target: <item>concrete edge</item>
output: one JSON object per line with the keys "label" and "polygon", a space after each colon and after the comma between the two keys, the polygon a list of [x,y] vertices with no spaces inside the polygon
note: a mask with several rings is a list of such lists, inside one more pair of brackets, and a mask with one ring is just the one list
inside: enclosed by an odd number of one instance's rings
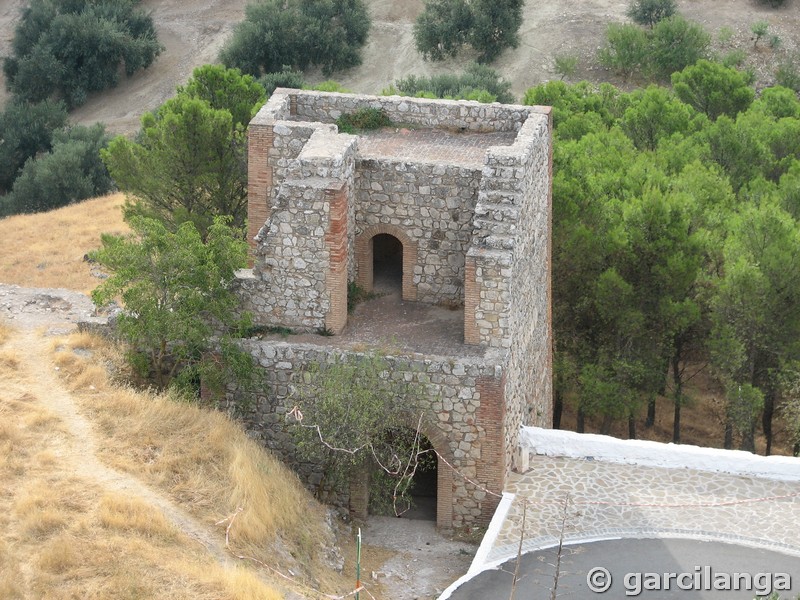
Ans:
{"label": "concrete edge", "polygon": [[480,573],[487,569],[485,563],[492,549],[505,521],[516,495],[508,492],[503,492],[501,500],[497,507],[485,534],[469,568],[466,574],[462,576],[445,589],[437,600],[445,600],[449,598],[453,591]]}
{"label": "concrete edge", "polygon": [[[659,530],[622,530],[610,532],[591,532],[573,537],[566,538],[562,541],[564,546],[624,539],[679,539],[708,542],[722,543],[769,551],[791,556],[800,557],[800,546],[793,546],[761,539],[714,532],[697,532],[675,529],[661,529]],[[499,558],[494,558],[486,563],[486,570],[497,568],[503,564],[517,557],[517,547],[509,545]],[[548,540],[522,546],[524,555],[558,546],[559,541],[553,537]]]}
{"label": "concrete edge", "polygon": [[[631,530],[608,533],[587,534],[563,540],[563,546],[571,546],[582,544],[625,539],[680,539],[709,542],[724,543],[775,552],[790,556],[800,557],[800,546],[795,547],[752,538],[709,532],[689,532],[678,530],[661,530],[657,531]],[[492,544],[487,545],[488,550],[482,555],[489,531],[475,556],[468,572],[449,586],[437,600],[446,600],[461,586],[485,571],[496,569],[505,563],[517,557],[517,549],[508,545],[509,551],[498,558],[486,561],[492,545],[503,522],[499,520],[499,526],[492,539]],[[559,543],[558,539],[552,538],[546,542],[524,546],[522,556],[556,547]],[[490,531],[500,510],[499,505],[490,525]],[[503,493],[503,502],[509,495],[513,501],[514,494]],[[486,562],[477,563],[479,556]],[[508,506],[502,517],[507,516]]]}

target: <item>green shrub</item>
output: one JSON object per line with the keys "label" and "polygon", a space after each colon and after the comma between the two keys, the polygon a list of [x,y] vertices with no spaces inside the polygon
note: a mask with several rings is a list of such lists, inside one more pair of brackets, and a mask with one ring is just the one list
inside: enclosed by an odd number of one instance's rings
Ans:
{"label": "green shrub", "polygon": [[12,190],[4,199],[4,213],[9,214],[39,212],[53,209],[108,192],[113,186],[107,171],[100,158],[100,150],[108,144],[109,140],[103,125],[97,124],[91,127],[78,126],[57,132],[53,135],[53,146],[50,152],[28,160],[15,182]]}
{"label": "green shrub", "polygon": [[320,83],[314,85],[309,88],[316,91],[328,92],[343,93],[352,93],[351,90],[344,87],[339,83],[335,81],[331,80],[327,80]]}
{"label": "green shrub", "polygon": [[794,55],[783,61],[778,67],[775,73],[776,83],[781,86],[794,90],[796,92],[800,92],[800,55]]}
{"label": "green shrub", "polygon": [[562,54],[554,56],[555,68],[556,72],[560,75],[562,80],[565,78],[571,78],[576,72],[578,64],[578,56],[571,54]]}
{"label": "green shrub", "polygon": [[385,114],[383,110],[375,108],[362,108],[353,113],[340,116],[336,121],[339,131],[345,133],[352,133],[358,130],[372,130],[393,125],[390,118]]}
{"label": "green shrub", "polygon": [[651,28],[660,21],[671,16],[676,13],[677,7],[675,0],[632,0],[626,13],[628,17],[638,24],[647,26]]}
{"label": "green shrub", "polygon": [[602,65],[617,72],[626,79],[635,73],[641,72],[647,63],[648,53],[648,36],[640,27],[630,24],[610,23],[606,31],[606,45],[599,51],[598,59]]}
{"label": "green shrub", "polygon": [[765,37],[768,33],[769,27],[769,22],[761,20],[751,25],[751,31],[754,37],[754,48],[756,47],[761,38]]}
{"label": "green shrub", "polygon": [[667,79],[674,73],[694,64],[700,59],[705,57],[712,38],[700,24],[685,19],[678,14],[657,23],[653,29],[649,47],[649,54],[650,70],[656,77]]}
{"label": "green shrub", "polygon": [[462,99],[473,99],[486,102],[514,103],[514,98],[511,92],[511,83],[502,79],[498,73],[489,67],[478,64],[471,64],[466,68],[465,72],[459,75],[449,74],[436,75],[429,77],[421,77],[412,75],[396,81],[393,87],[383,93],[398,93],[408,96],[419,96],[424,93],[424,97]]}
{"label": "green shrub", "polygon": [[3,65],[9,91],[28,101],[37,102],[53,97],[62,98],[70,107],[82,104],[90,93],[116,86],[122,69],[129,76],[152,63],[163,49],[157,40],[151,16],[136,8],[139,0],[99,0],[95,2],[59,2],[55,0],[34,0],[24,11],[15,32],[11,56],[6,58]]}
{"label": "green shrub", "polygon": [[744,62],[747,56],[744,50],[738,49],[729,52],[722,58],[721,63],[725,66],[730,68],[737,67],[741,66]]}
{"label": "green shrub", "polygon": [[606,30],[606,44],[598,52],[598,59],[602,65],[614,70],[627,79],[633,74],[638,73],[659,79],[667,79],[673,73],[693,64],[705,56],[712,37],[699,24],[689,21],[677,14],[657,22],[650,31],[643,30],[638,25],[611,23]]}
{"label": "green shrub", "polygon": [[302,72],[292,70],[289,66],[284,66],[281,71],[266,74],[258,78],[258,82],[265,90],[267,95],[271,95],[276,88],[294,88],[299,89],[303,88],[305,84]]}
{"label": "green shrub", "polygon": [[722,26],[718,33],[718,39],[720,43],[726,44],[730,42],[734,34],[734,32],[732,28],[728,26]]}
{"label": "green shrub", "polygon": [[337,70],[355,66],[361,63],[361,49],[366,41],[370,23],[369,16],[363,0],[267,0],[262,2],[247,4],[245,20],[237,25],[232,36],[220,53],[220,59],[226,66],[239,68],[243,72],[257,77],[270,73],[280,72],[288,67],[301,70],[313,65],[320,66],[326,76]]}

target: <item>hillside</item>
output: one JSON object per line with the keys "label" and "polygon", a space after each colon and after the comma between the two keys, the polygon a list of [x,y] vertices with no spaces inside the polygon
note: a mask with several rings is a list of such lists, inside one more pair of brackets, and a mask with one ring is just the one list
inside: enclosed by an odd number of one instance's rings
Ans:
{"label": "hillside", "polygon": [[[94,288],[103,274],[82,257],[99,246],[99,233],[127,231],[121,215],[122,194],[112,194],[48,212],[0,219],[0,235],[5,249],[0,259],[0,481],[0,563],[0,598],[207,598],[237,600],[285,597],[295,600],[320,597],[313,589],[336,595],[352,590],[355,550],[348,526],[340,526],[336,540],[325,511],[298,484],[297,479],[222,414],[115,385],[104,366],[120,364],[116,350],[90,335],[63,336],[77,318],[89,316],[94,308],[84,294]],[[468,568],[475,546],[436,535],[432,522],[374,517],[364,527],[363,573],[377,573],[366,585],[372,599],[434,597]]]}
{"label": "hillside", "polygon": [[[142,5],[152,12],[160,40],[167,48],[150,68],[124,81],[116,88],[94,97],[73,113],[73,120],[80,123],[105,122],[113,132],[130,133],[136,130],[142,113],[159,105],[173,94],[176,86],[185,82],[195,66],[215,61],[219,50],[237,22],[243,18],[246,0],[143,0]],[[513,83],[513,92],[520,97],[529,86],[558,77],[554,67],[554,55],[573,54],[580,58],[576,79],[596,81],[615,80],[612,75],[597,65],[594,58],[608,22],[625,21],[626,0],[595,0],[577,3],[565,0],[526,2],[520,47],[503,53],[492,66]],[[746,65],[755,69],[759,85],[771,83],[772,64],[800,48],[800,0],[788,0],[782,9],[769,9],[751,0],[678,0],[679,12],[699,22],[715,37],[717,50],[723,53],[735,48],[746,50],[748,54]],[[411,74],[428,74],[458,71],[472,58],[468,55],[438,63],[424,62],[415,49],[412,31],[414,20],[422,9],[422,0],[366,0],[373,21],[362,66],[332,76],[347,88],[364,93],[378,93],[396,79]],[[8,0],[0,5],[0,55],[8,53],[15,23],[26,0]],[[768,20],[772,32],[780,36],[782,43],[777,52],[765,47],[752,51],[750,26],[758,20]],[[717,39],[721,27],[731,28],[731,39],[723,44]],[[315,82],[323,79],[320,73],[308,73],[308,81]],[[0,74],[0,103],[5,95],[5,85]]]}
{"label": "hillside", "polygon": [[[325,520],[325,509],[314,502],[292,474],[247,437],[223,415],[110,383],[104,364],[113,360],[114,351],[97,338],[82,334],[54,338],[28,326],[18,315],[12,327],[0,324],[0,476],[5,484],[0,499],[0,595],[3,599],[100,597],[139,598],[278,599],[291,590],[311,598],[308,589],[347,590],[326,554],[333,551],[334,535]],[[286,581],[281,573],[295,573]]]}
{"label": "hillside", "polygon": [[[116,383],[111,375],[122,363],[117,348],[89,334],[70,334],[73,315],[91,313],[91,301],[77,293],[68,298],[53,287],[90,291],[101,276],[82,257],[97,246],[100,231],[125,231],[120,213],[121,195],[111,195],[43,214],[11,217],[0,221],[0,236],[6,249],[0,262],[0,509],[0,599],[103,597],[112,598],[264,599],[316,597],[313,589],[342,594],[353,584],[339,575],[338,542],[323,507],[315,502],[292,473],[221,413],[177,402],[166,396],[137,391]],[[45,287],[24,297],[4,284]]]}

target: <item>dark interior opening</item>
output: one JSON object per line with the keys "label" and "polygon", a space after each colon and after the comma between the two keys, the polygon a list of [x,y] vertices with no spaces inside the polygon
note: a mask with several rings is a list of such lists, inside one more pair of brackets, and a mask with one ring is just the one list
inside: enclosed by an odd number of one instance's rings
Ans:
{"label": "dark interior opening", "polygon": [[[424,436],[420,436],[416,448],[414,447],[415,431],[409,428],[402,427],[387,430],[377,446],[378,453],[385,457],[396,452],[404,470],[408,467],[410,458],[416,454],[416,464],[406,497],[393,497],[397,489],[398,477],[388,474],[376,464],[371,479],[369,498],[369,509],[372,514],[392,515],[404,518],[435,521],[437,516],[438,466],[438,458],[429,440]],[[397,463],[392,459],[392,464],[397,468]],[[391,448],[387,454],[386,448]]]}
{"label": "dark interior opening", "polygon": [[389,234],[379,234],[372,237],[373,251],[373,290],[383,292],[402,291],[403,257],[403,247],[401,241]]}
{"label": "dark interior opening", "polygon": [[415,472],[410,492],[412,503],[410,510],[402,516],[406,518],[435,521],[437,517],[438,463],[438,458],[430,442],[426,437],[422,436],[420,442],[420,451],[424,453],[419,456],[419,464]]}

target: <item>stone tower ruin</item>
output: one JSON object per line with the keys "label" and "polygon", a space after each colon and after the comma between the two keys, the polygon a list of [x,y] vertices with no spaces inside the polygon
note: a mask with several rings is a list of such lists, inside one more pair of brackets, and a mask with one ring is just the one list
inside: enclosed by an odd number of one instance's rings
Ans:
{"label": "stone tower ruin", "polygon": [[[436,474],[436,520],[443,529],[488,523],[508,474],[515,465],[519,428],[523,425],[552,425],[551,234],[552,121],[549,108],[398,97],[384,97],[278,89],[249,125],[249,232],[253,266],[237,280],[243,304],[257,324],[294,333],[243,342],[265,371],[270,387],[243,411],[248,429],[291,463],[294,455],[285,422],[296,374],[310,363],[338,354],[383,348],[393,378],[424,383],[432,392],[422,429],[440,458]],[[398,298],[389,323],[369,324],[374,315],[347,315],[348,283],[371,291],[391,259],[397,271]],[[357,135],[339,133],[335,119],[365,108],[381,109],[394,125]],[[368,488],[355,481],[347,500],[354,515],[365,516]],[[295,464],[302,477],[313,477],[312,467]],[[235,390],[228,395],[231,404],[241,401]]]}

